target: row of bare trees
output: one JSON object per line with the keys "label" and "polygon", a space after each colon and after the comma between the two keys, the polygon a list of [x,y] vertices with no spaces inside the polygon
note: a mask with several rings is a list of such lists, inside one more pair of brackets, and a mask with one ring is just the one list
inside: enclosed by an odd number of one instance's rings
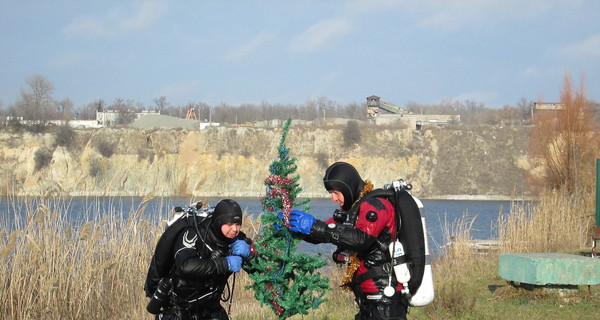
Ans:
{"label": "row of bare trees", "polygon": [[408,110],[414,113],[421,114],[442,114],[461,115],[461,123],[468,124],[524,124],[530,122],[533,112],[533,102],[522,97],[515,106],[505,105],[500,109],[494,109],[486,108],[484,104],[471,100],[460,101],[456,100],[445,100],[437,105],[424,105],[411,102],[407,106]]}
{"label": "row of bare trees", "polygon": [[[157,111],[164,115],[185,118],[191,108],[198,119],[215,122],[240,124],[248,122],[265,121],[290,118],[313,121],[318,120],[327,121],[328,118],[342,118],[362,120],[367,118],[365,103],[351,103],[343,106],[325,96],[308,100],[301,104],[273,104],[265,102],[235,106],[224,103],[214,106],[201,102],[191,102],[184,105],[172,106],[164,96],[153,99],[153,103],[148,106],[136,101],[118,98],[109,105],[102,98],[75,109],[69,97],[57,102],[53,97],[54,85],[40,74],[34,74],[26,80],[27,87],[22,89],[19,98],[5,110],[0,107],[0,114],[4,119],[8,116],[37,121],[81,119],[86,120],[96,119],[96,111],[115,110],[121,114],[119,124],[125,124],[134,120],[130,112]],[[460,115],[462,124],[529,124],[533,114],[533,102],[522,97],[514,106],[506,105],[500,109],[486,108],[483,103],[470,100],[462,101],[448,100],[436,105],[428,105],[412,102],[407,104],[406,109],[418,114],[441,114]],[[598,103],[592,105],[598,109]]]}

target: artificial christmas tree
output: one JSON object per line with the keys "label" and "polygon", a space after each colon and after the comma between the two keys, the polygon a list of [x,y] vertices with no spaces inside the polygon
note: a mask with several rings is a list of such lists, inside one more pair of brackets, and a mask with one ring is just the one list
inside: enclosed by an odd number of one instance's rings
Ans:
{"label": "artificial christmas tree", "polygon": [[[286,227],[289,221],[290,210],[295,207],[304,206],[304,211],[309,211],[308,198],[298,203],[295,202],[298,193],[302,190],[298,183],[299,175],[294,173],[297,169],[295,157],[289,158],[289,150],[285,144],[291,120],[288,120],[284,127],[278,151],[278,159],[272,162],[269,168],[270,176],[265,180],[266,190],[266,195],[262,202],[263,206],[263,212],[260,219],[262,228],[259,236],[255,241],[257,256],[252,262],[249,270],[249,276],[255,283],[246,288],[252,288],[255,292],[255,298],[263,305],[268,305],[277,315],[281,320],[297,314],[308,314],[309,309],[316,309],[321,303],[325,301],[324,296],[329,289],[328,279],[315,271],[326,264],[326,259],[318,255],[314,256],[296,252],[297,244],[301,241],[302,235],[291,233]],[[279,218],[278,214],[283,217],[283,221]]]}

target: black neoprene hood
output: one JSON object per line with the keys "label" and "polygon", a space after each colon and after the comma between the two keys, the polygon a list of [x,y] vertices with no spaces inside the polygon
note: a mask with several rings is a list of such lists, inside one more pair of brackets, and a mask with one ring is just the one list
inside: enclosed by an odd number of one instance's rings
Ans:
{"label": "black neoprene hood", "polygon": [[344,197],[344,202],[342,208],[344,210],[349,210],[357,199],[365,185],[357,170],[351,165],[345,162],[336,162],[329,167],[326,171],[323,180],[324,185],[327,191],[335,190],[341,192]]}
{"label": "black neoprene hood", "polygon": [[219,227],[225,224],[233,223],[242,224],[242,211],[239,205],[236,201],[229,199],[224,199],[219,202],[216,206],[213,213],[214,220],[213,224]]}

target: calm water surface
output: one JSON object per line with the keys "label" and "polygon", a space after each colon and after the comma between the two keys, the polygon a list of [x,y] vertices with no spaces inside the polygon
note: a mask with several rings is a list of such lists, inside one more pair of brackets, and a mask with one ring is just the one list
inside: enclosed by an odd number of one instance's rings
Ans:
{"label": "calm water surface", "polygon": [[[182,206],[198,200],[187,197],[154,198],[146,202],[140,197],[73,197],[58,199],[47,199],[20,197],[0,197],[0,229],[11,229],[22,222],[26,213],[33,212],[43,204],[54,211],[66,214],[69,220],[77,224],[100,218],[98,216],[109,214],[124,218],[136,212],[142,212],[141,217],[149,220],[158,224],[160,220],[167,219],[169,211],[173,206]],[[435,200],[422,200],[427,224],[430,249],[434,256],[443,253],[442,246],[448,241],[447,234],[458,221],[472,222],[471,235],[473,239],[497,239],[497,221],[499,214],[509,212],[512,201]],[[310,208],[309,212],[318,218],[323,220],[329,218],[338,205],[327,199],[312,199],[308,204]],[[262,211],[262,206],[259,198],[234,198],[249,215],[259,215]],[[303,243],[299,246],[300,251],[311,253],[321,253],[327,256],[334,250],[333,246],[328,244],[314,245]],[[222,198],[204,198],[205,202],[213,206]]]}

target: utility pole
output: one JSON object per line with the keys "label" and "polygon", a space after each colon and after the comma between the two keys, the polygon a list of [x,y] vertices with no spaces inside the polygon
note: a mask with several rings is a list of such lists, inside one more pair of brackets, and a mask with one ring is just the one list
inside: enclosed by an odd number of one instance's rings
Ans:
{"label": "utility pole", "polygon": [[592,231],[592,242],[591,257],[598,257],[597,250],[597,244],[600,240],[600,159],[596,159],[596,217],[595,226]]}
{"label": "utility pole", "polygon": [[600,227],[600,159],[597,159],[596,168],[596,223],[596,227]]}

